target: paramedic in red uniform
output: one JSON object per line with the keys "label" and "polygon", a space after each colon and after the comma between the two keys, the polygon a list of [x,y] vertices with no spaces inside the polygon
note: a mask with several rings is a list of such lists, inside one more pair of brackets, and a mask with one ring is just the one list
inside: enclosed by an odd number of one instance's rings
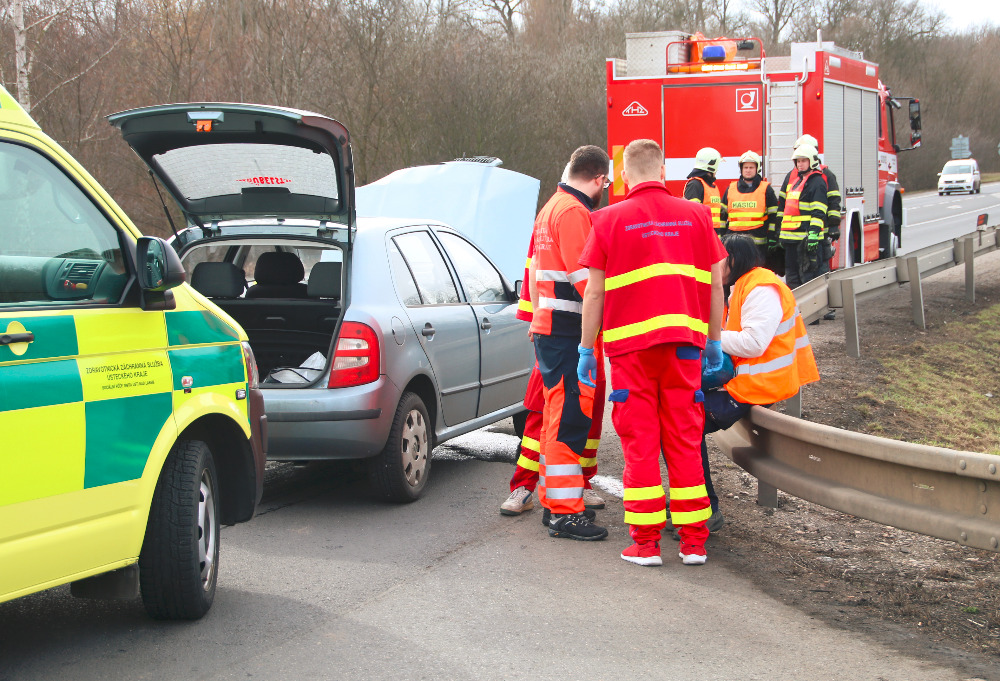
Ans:
{"label": "paramedic in red uniform", "polygon": [[665,174],[660,147],[652,140],[634,140],[623,150],[623,179],[630,188],[626,199],[593,214],[594,229],[579,262],[591,268],[585,294],[578,374],[584,382],[596,369],[591,347],[603,322],[604,349],[611,362],[613,421],[622,443],[625,458],[624,485],[625,520],[634,543],[622,552],[622,559],[641,565],[662,565],[658,540],[667,520],[666,495],[661,481],[659,460],[661,449],[668,468],[671,518],[680,535],[680,557],[685,564],[697,565],[705,563],[706,520],[712,515],[699,454],[705,415],[701,403],[702,352],[705,348],[705,370],[715,371],[722,365],[720,334],[723,310],[722,265],[727,254],[714,230],[708,208],[672,197],[664,185]]}
{"label": "paramedic in red uniform", "polygon": [[[516,516],[533,508],[533,496],[538,480],[541,429],[544,404],[543,382],[536,363],[532,370],[523,402],[526,414],[519,455],[510,483],[510,494],[500,506],[501,515]],[[605,508],[604,500],[592,489],[590,480],[597,472],[597,450],[599,445],[603,421],[605,386],[603,356],[598,369],[591,429],[580,461],[584,477],[584,489],[583,496],[585,508],[592,510]],[[528,282],[531,260],[534,250],[533,239],[529,244],[524,277],[516,318],[531,323],[533,315]],[[543,522],[547,527],[548,520],[543,512]],[[568,174],[563,181],[568,181]]]}
{"label": "paramedic in red uniform", "polygon": [[591,210],[599,201],[608,182],[609,158],[605,150],[589,145],[578,148],[571,156],[567,182],[559,184],[557,191],[543,207],[536,218],[532,239],[534,246],[528,277],[533,312],[530,330],[534,342],[537,365],[542,377],[544,401],[540,446],[538,489],[541,506],[550,513],[548,529],[550,536],[590,541],[605,539],[607,529],[596,525],[584,511],[584,475],[581,462],[591,426],[595,391],[594,384],[584,385],[577,380],[577,346],[581,332],[583,294],[589,270],[579,264],[580,255],[591,230]]}

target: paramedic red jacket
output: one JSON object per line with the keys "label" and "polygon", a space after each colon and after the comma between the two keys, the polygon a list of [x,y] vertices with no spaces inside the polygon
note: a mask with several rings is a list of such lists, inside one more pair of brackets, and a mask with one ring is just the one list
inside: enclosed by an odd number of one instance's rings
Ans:
{"label": "paramedic red jacket", "polygon": [[711,267],[728,255],[713,228],[711,215],[707,206],[675,198],[660,182],[646,182],[633,187],[625,200],[592,213],[593,229],[581,256],[579,264],[604,270],[606,275],[603,326],[605,354],[611,356],[641,350],[663,343],[682,343],[704,348],[711,305]]}

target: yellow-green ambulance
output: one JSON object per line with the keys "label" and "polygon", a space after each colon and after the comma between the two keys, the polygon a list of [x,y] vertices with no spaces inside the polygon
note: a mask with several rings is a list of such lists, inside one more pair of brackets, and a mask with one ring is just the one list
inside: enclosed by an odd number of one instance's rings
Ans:
{"label": "yellow-green ambulance", "polygon": [[218,569],[220,525],[250,520],[261,497],[267,425],[254,360],[242,328],[184,282],[184,273],[175,251],[161,239],[143,236],[91,176],[39,128],[8,93],[0,87],[0,602],[70,582],[72,594],[85,597],[141,597],[148,612],[156,618],[195,619],[207,612],[214,598]]}

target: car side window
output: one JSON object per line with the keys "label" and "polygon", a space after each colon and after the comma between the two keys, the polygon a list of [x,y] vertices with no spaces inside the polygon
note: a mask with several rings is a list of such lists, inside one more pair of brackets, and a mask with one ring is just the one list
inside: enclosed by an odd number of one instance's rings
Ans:
{"label": "car side window", "polygon": [[397,292],[402,303],[407,306],[417,306],[423,303],[407,264],[394,241],[390,241],[389,253],[391,263],[390,267]]}
{"label": "car side window", "polygon": [[444,304],[461,302],[457,289],[441,253],[427,232],[421,231],[399,235],[393,239],[410,269],[419,291],[423,304]]}
{"label": "car side window", "polygon": [[446,232],[439,232],[438,235],[450,255],[470,303],[507,302],[508,297],[502,276],[484,255],[474,246],[462,237]]}
{"label": "car side window", "polygon": [[0,307],[77,305],[90,303],[105,304],[119,302],[130,277],[122,250],[120,232],[84,192],[52,161],[37,151],[14,143],[0,142],[0,285]]}

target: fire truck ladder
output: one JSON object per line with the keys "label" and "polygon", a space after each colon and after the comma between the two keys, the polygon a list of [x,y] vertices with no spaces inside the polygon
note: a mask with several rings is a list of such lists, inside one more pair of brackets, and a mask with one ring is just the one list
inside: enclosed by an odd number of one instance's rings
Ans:
{"label": "fire truck ladder", "polygon": [[768,104],[766,108],[766,154],[768,161],[766,172],[771,181],[779,183],[792,166],[791,156],[795,140],[800,136],[799,123],[800,118],[799,107],[799,96],[800,86],[796,81],[790,82],[767,82]]}

